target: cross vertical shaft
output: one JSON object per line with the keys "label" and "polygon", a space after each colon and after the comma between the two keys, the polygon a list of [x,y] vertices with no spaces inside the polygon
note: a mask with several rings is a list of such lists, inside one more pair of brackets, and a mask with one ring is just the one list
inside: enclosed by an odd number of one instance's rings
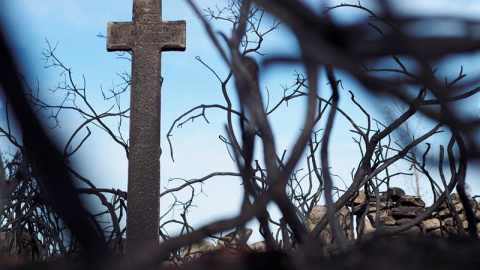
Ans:
{"label": "cross vertical shaft", "polygon": [[159,1],[143,0],[137,0],[133,2],[133,7],[132,20],[135,21],[140,21],[143,16],[147,16],[149,15],[153,16],[155,20],[161,21],[162,17],[162,5],[161,0]]}
{"label": "cross vertical shaft", "polygon": [[150,242],[159,241],[159,214],[160,168],[160,156],[161,152],[160,143],[161,97],[161,51],[177,50],[181,51],[185,50],[185,21],[161,22],[161,0],[134,0],[132,22],[109,22],[107,33],[107,51],[132,51],[132,56],[129,153],[128,183],[127,234],[127,247],[130,252]]}

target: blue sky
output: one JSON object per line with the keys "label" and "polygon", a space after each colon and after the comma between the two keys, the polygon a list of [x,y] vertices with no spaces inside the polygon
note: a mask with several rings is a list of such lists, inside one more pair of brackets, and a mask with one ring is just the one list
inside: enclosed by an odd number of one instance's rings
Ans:
{"label": "blue sky", "polygon": [[[130,62],[118,59],[117,55],[106,51],[105,39],[96,37],[98,33],[106,34],[107,21],[131,21],[132,0],[104,0],[100,1],[82,0],[16,0],[5,2],[0,13],[27,71],[27,79],[33,86],[37,76],[42,90],[54,87],[62,78],[59,74],[60,70],[52,68],[44,69],[44,62],[41,58],[41,51],[46,46],[45,39],[54,45],[58,42],[56,53],[66,66],[71,67],[77,82],[82,83],[82,75],[86,78],[87,90],[95,105],[101,108],[109,107],[101,98],[100,87],[106,88],[121,83],[121,79],[115,74],[130,70]],[[212,110],[207,112],[210,125],[200,119],[174,131],[173,141],[176,161],[171,161],[165,134],[176,117],[198,104],[222,103],[220,87],[213,74],[194,59],[198,55],[223,77],[228,71],[206,35],[202,25],[185,1],[163,0],[163,20],[187,20],[187,50],[183,52],[168,52],[162,54],[162,75],[164,79],[162,91],[162,145],[163,153],[161,158],[162,186],[174,187],[182,182],[167,183],[168,179],[177,177],[188,179],[201,177],[215,171],[235,171],[235,167],[218,136],[224,135],[225,113]],[[92,129],[93,135],[86,143],[73,161],[75,166],[100,187],[126,189],[127,179],[127,162],[123,150],[99,129]],[[192,224],[202,224],[212,219],[236,214],[241,200],[241,188],[238,180],[226,177],[212,180],[202,188],[206,195],[196,197],[199,208],[191,213]],[[450,2],[446,1],[412,1],[397,6],[397,10],[421,15],[427,13],[438,15],[460,14],[475,19],[480,13],[479,3],[475,1]],[[339,129],[332,143],[332,148],[339,154],[331,156],[332,171],[348,182],[351,169],[357,165],[359,156],[356,145],[351,140],[352,135]],[[276,118],[272,119],[277,135],[279,149],[289,148],[299,129],[303,118],[301,114],[303,107],[301,102],[292,102],[289,108],[282,108]],[[269,88],[272,101],[282,96],[282,86],[294,83],[294,69],[301,71],[301,67],[285,66],[280,68],[269,68],[263,74],[262,85]],[[289,30],[283,27],[265,41],[264,51],[270,54],[279,53],[295,54],[298,50]],[[61,123],[62,128],[55,131],[69,135],[78,124],[76,116],[66,115]],[[469,75],[480,69],[479,61],[465,57],[461,61]],[[202,8],[227,2],[218,0],[196,0],[197,4]],[[358,18],[358,13],[347,10],[338,18],[345,22]],[[345,79],[345,90],[362,90],[351,80]],[[363,104],[374,104],[374,100],[360,94],[358,97]],[[384,106],[375,105],[374,113],[381,119]],[[165,210],[172,201],[166,197],[162,202],[161,211]],[[306,1],[317,9],[318,1]],[[358,111],[352,114],[362,119]],[[339,126],[347,127],[346,123],[340,122]],[[225,30],[223,25],[215,25],[220,29]],[[475,105],[478,108],[478,96]]]}
{"label": "blue sky", "polygon": [[[97,37],[98,33],[106,34],[107,21],[131,21],[132,0],[120,0],[91,1],[57,0],[39,1],[33,0],[7,1],[1,14],[7,24],[8,33],[13,40],[28,74],[27,79],[33,87],[37,77],[42,91],[52,88],[63,78],[55,68],[43,69],[45,63],[41,55],[42,49],[47,46],[45,39],[57,46],[56,53],[65,65],[72,68],[77,84],[83,84],[82,75],[86,78],[87,91],[97,107],[105,108],[109,107],[102,99],[99,87],[107,88],[123,81],[115,74],[130,70],[130,62],[118,59],[117,54],[107,52],[105,40]],[[212,73],[194,58],[199,56],[216,70],[223,78],[228,73],[205,33],[202,25],[185,1],[164,0],[163,5],[163,20],[187,20],[187,50],[183,52],[170,52],[162,54],[162,75],[164,79],[162,90],[162,145],[163,153],[161,158],[162,186],[174,187],[182,183],[178,181],[168,184],[167,180],[176,177],[188,179],[203,176],[215,171],[235,171],[235,167],[218,135],[224,135],[225,114],[213,110],[207,112],[210,125],[200,119],[179,129],[174,130],[173,141],[176,161],[172,163],[166,140],[164,136],[175,118],[196,105],[221,103],[221,90],[217,81]],[[93,135],[84,145],[73,160],[73,164],[96,184],[100,187],[127,189],[127,162],[122,148],[117,145],[99,129],[92,129]],[[214,217],[220,217],[237,213],[241,196],[241,188],[238,180],[230,178],[218,178],[202,189],[208,196],[198,196],[198,206],[220,201],[226,202],[208,213],[192,213],[192,219],[202,223]],[[60,123],[61,128],[54,131],[64,135],[63,142],[80,123],[78,116],[66,114]],[[292,83],[294,70],[289,68],[285,78],[276,82],[275,87]],[[291,42],[284,42],[285,47],[276,45],[274,40],[265,46],[273,47],[275,51],[292,50]],[[201,8],[213,7],[218,1],[201,1]],[[168,207],[171,202],[167,197],[162,203],[162,211]]]}

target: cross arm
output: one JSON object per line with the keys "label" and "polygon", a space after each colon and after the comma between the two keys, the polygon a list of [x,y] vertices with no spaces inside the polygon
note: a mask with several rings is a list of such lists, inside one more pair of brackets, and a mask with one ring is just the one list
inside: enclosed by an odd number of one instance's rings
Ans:
{"label": "cross arm", "polygon": [[152,45],[162,51],[184,51],[186,48],[186,21],[155,21],[151,22],[108,22],[107,39],[107,51],[131,51],[135,45],[144,46],[150,46]]}
{"label": "cross arm", "polygon": [[133,46],[133,39],[135,38],[133,34],[134,30],[134,24],[131,22],[108,22],[107,33],[107,51],[130,51]]}
{"label": "cross arm", "polygon": [[182,20],[180,21],[167,21],[159,22],[159,28],[164,29],[160,33],[156,33],[158,34],[152,38],[158,40],[162,43],[161,50],[164,51],[185,51],[186,47],[186,21]]}

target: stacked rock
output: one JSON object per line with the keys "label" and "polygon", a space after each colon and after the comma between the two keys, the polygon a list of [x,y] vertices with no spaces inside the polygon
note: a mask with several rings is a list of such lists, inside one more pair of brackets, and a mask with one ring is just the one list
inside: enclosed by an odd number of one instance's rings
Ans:
{"label": "stacked rock", "polygon": [[[457,224],[461,223],[461,227],[468,231],[469,229],[464,207],[457,193],[452,193],[450,197],[452,204],[450,208],[446,202],[445,202],[440,205],[436,214],[434,218],[426,220],[421,223],[422,226],[428,233],[440,236],[448,236],[457,235],[461,229]],[[476,222],[476,230],[480,232],[480,208],[477,202],[473,199],[469,197],[469,202],[475,215]]]}
{"label": "stacked rock", "polygon": [[[367,199],[365,192],[360,191],[353,201],[353,213],[357,218],[357,225],[361,228],[360,233],[361,235],[369,233],[373,231],[379,226],[394,226],[407,224],[426,211],[425,204],[422,199],[416,196],[406,195],[402,189],[398,188],[390,188],[385,192],[379,193],[379,201],[374,194],[370,194]],[[456,223],[462,223],[463,228],[468,228],[468,224],[463,206],[457,193],[450,194],[452,204],[452,208],[444,201],[433,215],[422,221],[417,225],[401,233],[419,233],[435,235],[445,237],[458,234],[460,228]],[[476,228],[480,233],[480,206],[474,199],[468,198],[476,218]],[[378,223],[377,220],[377,210],[378,212]]]}
{"label": "stacked rock", "polygon": [[[406,195],[402,189],[398,188],[390,188],[386,192],[379,193],[379,199],[373,194],[369,194],[368,199],[366,193],[360,190],[353,202],[353,214],[357,216],[357,225],[361,228],[360,233],[365,234],[374,231],[376,227],[383,226],[396,226],[405,224],[411,221],[419,215],[425,212],[425,204],[421,198],[414,196]],[[402,233],[418,233],[422,230],[420,226],[414,226]]]}
{"label": "stacked rock", "polygon": [[[336,215],[339,221],[341,228],[344,233],[347,240],[351,240],[354,238],[351,211],[346,207],[342,207],[337,213]],[[311,213],[307,217],[307,224],[310,230],[313,230],[322,218],[326,215],[327,211],[327,207],[323,205],[317,205],[312,208]],[[329,223],[326,227],[326,229],[321,232],[319,238],[322,244],[332,244],[334,238],[330,228]]]}
{"label": "stacked rock", "polygon": [[[400,188],[395,187],[379,193],[378,198],[373,194],[367,194],[360,190],[352,201],[338,211],[336,215],[347,240],[354,240],[352,216],[355,216],[359,235],[363,235],[372,232],[377,228],[383,226],[397,226],[407,224],[420,215],[426,212],[425,203],[420,197],[408,195]],[[266,245],[264,240],[247,246],[246,242],[252,234],[252,229],[241,228],[219,238],[216,245],[209,241],[204,240],[191,245],[185,246],[178,262],[169,262],[163,266],[176,266],[192,260],[208,253],[221,254],[231,256],[239,253],[240,249],[258,252],[266,252]],[[455,193],[450,195],[449,200],[451,204],[444,203],[430,216],[418,224],[400,234],[425,234],[446,237],[458,234],[460,229],[458,223],[468,232],[468,223],[466,219],[465,210],[458,195]],[[311,213],[305,217],[309,229],[313,230],[320,220],[326,215],[327,209],[324,205],[313,206]],[[328,245],[335,242],[329,224],[321,233],[319,239],[322,243]],[[476,219],[476,228],[480,233],[480,206],[474,199],[468,198]]]}
{"label": "stacked rock", "polygon": [[[241,228],[225,235],[221,237],[217,240],[217,245],[209,241],[205,240],[201,240],[200,242],[185,246],[184,245],[183,251],[180,256],[183,260],[188,261],[193,259],[198,258],[208,253],[220,251],[224,251],[224,253],[229,253],[234,254],[239,252],[239,248],[242,243],[246,243],[251,235],[253,230],[249,228]],[[250,245],[246,246],[246,250],[257,252],[262,252],[266,251],[266,245],[264,241],[260,241]]]}

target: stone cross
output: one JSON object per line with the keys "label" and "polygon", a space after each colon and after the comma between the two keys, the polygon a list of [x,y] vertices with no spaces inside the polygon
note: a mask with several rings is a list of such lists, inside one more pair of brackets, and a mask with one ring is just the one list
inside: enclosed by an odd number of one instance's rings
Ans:
{"label": "stone cross", "polygon": [[150,242],[159,241],[159,223],[160,158],[161,150],[160,146],[161,64],[161,51],[184,51],[186,47],[186,21],[165,22],[161,20],[162,7],[161,0],[133,0],[133,17],[131,22],[108,22],[107,39],[107,51],[132,51],[130,118],[129,159],[128,174],[127,249],[132,251]]}

